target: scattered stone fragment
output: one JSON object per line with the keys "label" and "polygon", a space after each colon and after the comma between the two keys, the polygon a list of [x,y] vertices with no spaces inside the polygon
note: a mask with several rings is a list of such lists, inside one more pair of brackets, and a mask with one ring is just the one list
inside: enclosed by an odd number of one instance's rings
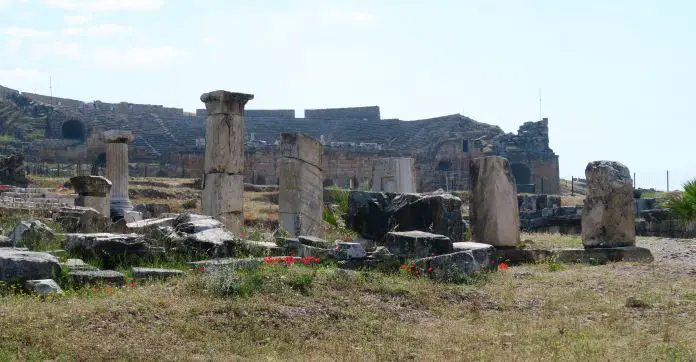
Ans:
{"label": "scattered stone fragment", "polygon": [[488,268],[490,269],[495,268],[496,264],[495,259],[495,249],[492,245],[480,243],[472,242],[459,242],[453,244],[454,251],[471,251],[472,254],[481,267],[482,268]]}
{"label": "scattered stone fragment", "polygon": [[481,269],[472,252],[468,251],[460,251],[449,254],[434,256],[415,260],[417,267],[426,270],[426,273],[435,279],[442,280],[455,280],[463,277]]}
{"label": "scattered stone fragment", "polygon": [[149,256],[149,249],[142,235],[134,234],[93,233],[95,234],[67,234],[65,248],[73,253],[87,257],[91,256],[99,258],[104,261],[126,256],[137,256],[142,257]]}
{"label": "scattered stone fragment", "polygon": [[86,263],[81,259],[67,259],[63,264],[64,267],[71,270],[96,270],[97,268]]}
{"label": "scattered stone fragment", "polygon": [[312,236],[302,236],[302,235],[297,237],[297,238],[301,244],[317,247],[320,248],[329,249],[333,247],[334,243],[330,242],[318,237]]}
{"label": "scattered stone fragment", "polygon": [[336,250],[334,254],[336,258],[340,260],[357,259],[361,259],[366,257],[367,255],[361,244],[353,242],[339,242],[336,246]]}
{"label": "scattered stone fragment", "polygon": [[148,268],[134,267],[133,266],[132,271],[133,278],[138,279],[166,279],[168,278],[184,276],[185,272],[180,270],[174,269]]}
{"label": "scattered stone fragment", "polygon": [[177,232],[188,233],[188,234],[195,233],[210,229],[218,229],[224,227],[223,223],[209,216],[190,214],[180,214],[175,220],[173,226]]}
{"label": "scattered stone fragment", "polygon": [[51,254],[40,252],[35,252],[13,248],[0,248],[0,280],[10,283],[21,280],[32,280],[56,278],[61,275],[61,267],[57,258]]}
{"label": "scattered stone fragment", "polygon": [[63,292],[59,285],[52,279],[41,279],[39,280],[29,280],[25,281],[24,285],[24,289],[28,292],[35,294],[43,295],[54,294],[63,294]]}
{"label": "scattered stone fragment", "polygon": [[10,232],[9,237],[11,239],[13,246],[36,246],[43,242],[47,242],[55,240],[55,235],[54,231],[39,220],[23,220],[16,224],[13,230]]}
{"label": "scattered stone fragment", "polygon": [[12,239],[6,236],[0,235],[0,247],[12,247],[13,244]]}
{"label": "scattered stone fragment", "polygon": [[443,235],[435,234],[419,231],[409,231],[405,232],[388,232],[382,245],[388,248],[394,254],[402,258],[421,258],[436,255],[447,254],[453,251],[452,243],[449,238]]}
{"label": "scattered stone fragment", "polygon": [[374,259],[383,260],[393,260],[397,258],[397,256],[390,252],[389,249],[383,246],[378,246],[371,254],[371,255]]}
{"label": "scattered stone fragment", "polygon": [[67,273],[72,280],[74,286],[82,286],[90,284],[104,284],[116,286],[121,286],[125,284],[125,277],[122,273],[112,270],[98,270],[94,271],[83,270],[73,271]]}

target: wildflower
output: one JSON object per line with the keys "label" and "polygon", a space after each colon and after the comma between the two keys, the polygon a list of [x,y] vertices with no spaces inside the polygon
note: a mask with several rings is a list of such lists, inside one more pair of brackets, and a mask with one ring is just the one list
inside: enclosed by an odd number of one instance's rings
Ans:
{"label": "wildflower", "polygon": [[320,262],[320,258],[316,257],[314,260],[315,263],[319,263]]}
{"label": "wildflower", "polygon": [[427,270],[428,272],[432,272],[433,270],[433,268],[432,267],[428,267]]}
{"label": "wildflower", "polygon": [[403,269],[406,269],[408,267],[406,266],[408,265],[405,264],[401,265],[402,270]]}
{"label": "wildflower", "polygon": [[129,287],[136,287],[136,283],[131,283],[127,285],[131,286]]}
{"label": "wildflower", "polygon": [[509,265],[507,263],[503,262],[498,265],[498,269],[508,269],[509,267]]}
{"label": "wildflower", "polygon": [[202,266],[197,269],[202,272],[206,269]]}
{"label": "wildflower", "polygon": [[113,288],[109,287],[110,288],[106,288],[105,291],[109,294],[111,294],[113,290]]}

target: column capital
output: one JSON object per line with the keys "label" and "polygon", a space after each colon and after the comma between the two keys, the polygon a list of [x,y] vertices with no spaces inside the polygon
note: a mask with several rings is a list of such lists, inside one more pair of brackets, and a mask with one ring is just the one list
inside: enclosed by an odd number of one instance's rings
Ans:
{"label": "column capital", "polygon": [[128,143],[132,141],[135,137],[132,132],[124,130],[109,130],[101,133],[101,139],[108,143]]}
{"label": "column capital", "polygon": [[245,104],[254,98],[253,94],[238,93],[221,90],[218,90],[206,93],[201,95],[200,100],[205,104],[208,114],[208,115],[221,114],[243,114]]}

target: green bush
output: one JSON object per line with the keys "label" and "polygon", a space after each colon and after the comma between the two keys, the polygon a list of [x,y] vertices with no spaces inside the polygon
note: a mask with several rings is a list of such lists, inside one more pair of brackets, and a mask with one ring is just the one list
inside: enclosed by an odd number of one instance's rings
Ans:
{"label": "green bush", "polygon": [[332,203],[338,205],[338,211],[342,214],[347,214],[349,207],[349,191],[342,189],[335,185],[328,188],[331,197]]}
{"label": "green bush", "polygon": [[684,191],[681,193],[674,193],[669,196],[665,205],[665,207],[671,210],[678,218],[684,222],[690,222],[696,220],[696,177],[683,185]]}

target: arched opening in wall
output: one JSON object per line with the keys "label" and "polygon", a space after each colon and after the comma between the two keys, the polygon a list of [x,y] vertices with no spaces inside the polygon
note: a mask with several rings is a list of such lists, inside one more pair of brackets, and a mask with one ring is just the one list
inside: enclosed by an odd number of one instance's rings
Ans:
{"label": "arched opening in wall", "polygon": [[516,184],[520,185],[524,185],[531,184],[531,172],[528,166],[524,164],[518,163],[512,163],[511,168],[512,172],[516,180]]}
{"label": "arched opening in wall", "polygon": [[442,160],[444,161],[439,161],[437,168],[438,171],[450,171],[452,165],[450,161]]}
{"label": "arched opening in wall", "polygon": [[323,184],[324,187],[329,187],[334,185],[335,184],[333,180],[326,178],[328,179],[324,179]]}
{"label": "arched opening in wall", "polygon": [[69,120],[63,123],[62,128],[62,137],[65,139],[70,139],[84,141],[85,139],[85,129],[83,123],[78,120]]}

